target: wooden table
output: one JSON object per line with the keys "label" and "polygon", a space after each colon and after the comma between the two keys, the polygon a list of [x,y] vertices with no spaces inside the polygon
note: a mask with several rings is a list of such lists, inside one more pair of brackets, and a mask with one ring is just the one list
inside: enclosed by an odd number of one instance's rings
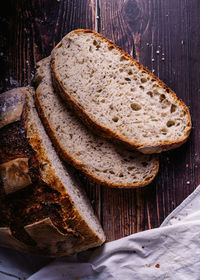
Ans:
{"label": "wooden table", "polygon": [[160,155],[160,172],[152,184],[144,188],[134,190],[122,190],[106,188],[89,182],[84,176],[80,175],[94,209],[100,220],[107,236],[107,240],[114,240],[133,233],[159,226],[167,215],[189,195],[197,186],[200,182],[200,86],[200,0],[100,0],[40,0],[34,1],[26,0],[8,1],[1,1],[0,13],[1,17],[0,52],[1,71],[0,86],[1,92],[14,87],[27,85],[33,79],[35,62],[49,55],[53,47],[60,41],[63,36],[73,29],[82,28],[87,28],[95,30],[105,35],[151,70],[170,87],[177,93],[190,108],[192,117],[193,127],[189,141],[180,148]]}

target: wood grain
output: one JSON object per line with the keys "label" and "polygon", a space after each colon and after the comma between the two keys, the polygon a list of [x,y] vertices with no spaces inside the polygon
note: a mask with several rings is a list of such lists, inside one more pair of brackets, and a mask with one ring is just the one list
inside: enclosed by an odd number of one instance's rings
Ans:
{"label": "wood grain", "polygon": [[108,0],[44,0],[32,1],[20,0],[16,1],[9,0],[1,4],[0,13],[1,30],[0,37],[0,65],[1,69],[0,86],[1,92],[17,86],[22,86],[32,82],[35,62],[44,57],[49,55],[52,49],[66,33],[77,28],[88,28],[98,31],[112,40],[123,49],[133,56],[157,75],[174,90],[181,99],[190,107],[193,125],[192,133],[188,142],[179,149],[160,155],[160,171],[154,182],[145,188],[134,190],[123,190],[111,189],[90,183],[84,175],[77,173],[84,186],[95,211],[103,225],[108,240],[113,240],[143,230],[159,226],[166,216],[192,192],[200,182],[200,147],[199,143],[200,133],[200,78],[200,57],[199,53],[200,45],[199,33],[200,27],[200,2],[196,0],[179,0],[175,1],[167,0]]}

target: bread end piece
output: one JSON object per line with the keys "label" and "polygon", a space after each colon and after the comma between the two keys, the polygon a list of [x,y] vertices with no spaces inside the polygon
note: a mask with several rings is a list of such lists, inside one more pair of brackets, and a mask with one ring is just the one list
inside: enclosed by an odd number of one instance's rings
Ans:
{"label": "bread end piece", "polygon": [[[11,92],[3,93],[5,98],[7,94],[13,101],[12,108],[19,96],[23,109],[21,115],[3,126],[0,130],[1,134],[0,143],[0,205],[0,242],[7,246],[23,252],[50,257],[57,257],[76,253],[93,247],[100,246],[105,240],[105,236],[101,227],[96,217],[84,192],[75,180],[70,170],[67,170],[58,157],[42,125],[35,109],[33,100],[34,92],[33,88],[28,87],[24,88],[16,89]],[[20,181],[22,186],[17,185]],[[23,167],[20,171],[19,165]],[[18,176],[21,180],[17,180]],[[10,172],[12,177],[9,177]]]}

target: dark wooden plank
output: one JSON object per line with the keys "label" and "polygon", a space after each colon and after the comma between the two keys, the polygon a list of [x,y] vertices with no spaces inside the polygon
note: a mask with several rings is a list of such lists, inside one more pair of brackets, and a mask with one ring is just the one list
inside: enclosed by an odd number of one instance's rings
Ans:
{"label": "dark wooden plank", "polygon": [[51,0],[28,1],[22,0],[16,1],[8,0],[4,5],[1,3],[0,15],[1,23],[1,40],[0,44],[1,52],[0,60],[2,73],[0,84],[0,90],[2,91],[12,87],[24,85],[30,83],[33,75],[34,67],[35,62],[44,57],[49,55],[52,49],[60,40],[60,39],[70,31],[77,28],[86,28],[95,29],[96,19],[96,10],[95,1],[91,0],[86,0],[82,1],[76,0],[61,1]]}
{"label": "dark wooden plank", "polygon": [[[126,234],[125,229],[130,233],[137,232],[142,230],[156,227],[160,225],[164,218],[192,192],[200,182],[199,147],[198,141],[199,137],[199,109],[200,105],[199,94],[199,63],[200,58],[198,49],[200,42],[197,34],[200,26],[199,11],[200,13],[200,5],[199,1],[190,1],[184,0],[172,1],[168,0],[164,1],[152,0],[147,1],[127,0],[112,1],[99,0],[99,4],[101,24],[101,28],[100,32],[112,40],[118,45],[146,66],[170,86],[185,103],[190,107],[193,123],[193,130],[189,141],[179,149],[170,152],[164,153],[160,156],[160,171],[155,181],[149,186],[142,189],[114,191],[108,189],[103,192],[102,198],[103,206],[104,228],[108,231],[112,229],[109,235],[109,239],[115,239]],[[118,218],[112,219],[113,214]],[[110,219],[106,218],[110,215]]]}

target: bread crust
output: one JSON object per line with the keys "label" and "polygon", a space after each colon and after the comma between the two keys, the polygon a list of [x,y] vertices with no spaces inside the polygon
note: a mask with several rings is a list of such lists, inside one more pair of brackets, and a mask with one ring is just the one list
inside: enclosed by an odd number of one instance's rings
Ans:
{"label": "bread crust", "polygon": [[[52,141],[57,151],[64,161],[66,161],[72,165],[77,169],[78,169],[83,172],[93,181],[99,184],[110,187],[115,188],[134,188],[143,187],[151,183],[157,174],[159,169],[159,163],[158,156],[154,155],[155,160],[156,162],[154,170],[154,174],[147,180],[145,180],[137,184],[136,183],[132,184],[129,184],[113,183],[102,178],[95,176],[95,174],[91,173],[88,169],[84,167],[82,163],[78,161],[74,158],[63,148],[56,135],[53,128],[52,127],[50,122],[47,118],[43,107],[40,101],[39,94],[40,89],[39,86],[36,90],[35,98],[35,102],[38,113],[43,122],[48,134]],[[42,80],[38,81],[42,83]]]}
{"label": "bread crust", "polygon": [[[27,98],[30,98],[30,93],[34,89],[29,88],[22,88],[12,91],[13,97],[17,96],[19,92],[23,91],[24,97],[22,100],[23,106],[23,112],[19,120],[13,123],[9,123],[0,129],[1,134],[0,147],[0,155],[1,163],[3,164],[15,159],[26,156],[29,170],[28,172],[31,182],[21,190],[17,189],[15,192],[8,195],[3,190],[4,186],[2,180],[0,180],[1,190],[1,195],[0,200],[1,204],[0,211],[1,218],[0,225],[0,241],[7,246],[18,250],[24,252],[52,257],[55,257],[72,254],[93,247],[101,245],[105,239],[100,239],[96,233],[92,230],[76,208],[64,185],[57,175],[49,160],[42,142],[41,136],[35,131],[33,137],[28,137],[32,130],[29,126],[28,119],[29,110]],[[45,244],[33,239],[37,234],[43,241],[46,239]],[[43,232],[45,235],[40,232],[41,228],[44,228]],[[55,243],[55,235],[58,237]],[[69,242],[73,245],[72,247]]]}
{"label": "bread crust", "polygon": [[188,119],[188,128],[185,133],[185,137],[182,138],[177,141],[167,141],[156,143],[151,143],[151,145],[148,143],[139,144],[128,140],[125,138],[114,133],[111,129],[96,122],[84,109],[68,92],[65,87],[56,70],[55,52],[58,47],[62,44],[62,41],[57,44],[57,45],[51,53],[51,57],[52,79],[54,87],[56,90],[68,104],[70,107],[91,130],[102,137],[110,139],[116,143],[120,143],[126,146],[127,148],[139,151],[146,154],[159,153],[163,151],[167,151],[178,147],[187,141],[191,131],[191,119],[188,107],[185,104],[181,99],[177,97],[175,93],[162,81],[160,80],[152,73],[132,57],[112,42],[100,34],[94,31],[86,29],[78,29],[69,33],[63,38],[68,37],[73,33],[77,33],[77,34],[82,32],[87,33],[91,33],[98,37],[103,41],[104,41],[110,46],[114,48],[120,52],[126,59],[131,61],[147,74],[153,79],[157,81],[160,86],[168,92],[185,111]]}

